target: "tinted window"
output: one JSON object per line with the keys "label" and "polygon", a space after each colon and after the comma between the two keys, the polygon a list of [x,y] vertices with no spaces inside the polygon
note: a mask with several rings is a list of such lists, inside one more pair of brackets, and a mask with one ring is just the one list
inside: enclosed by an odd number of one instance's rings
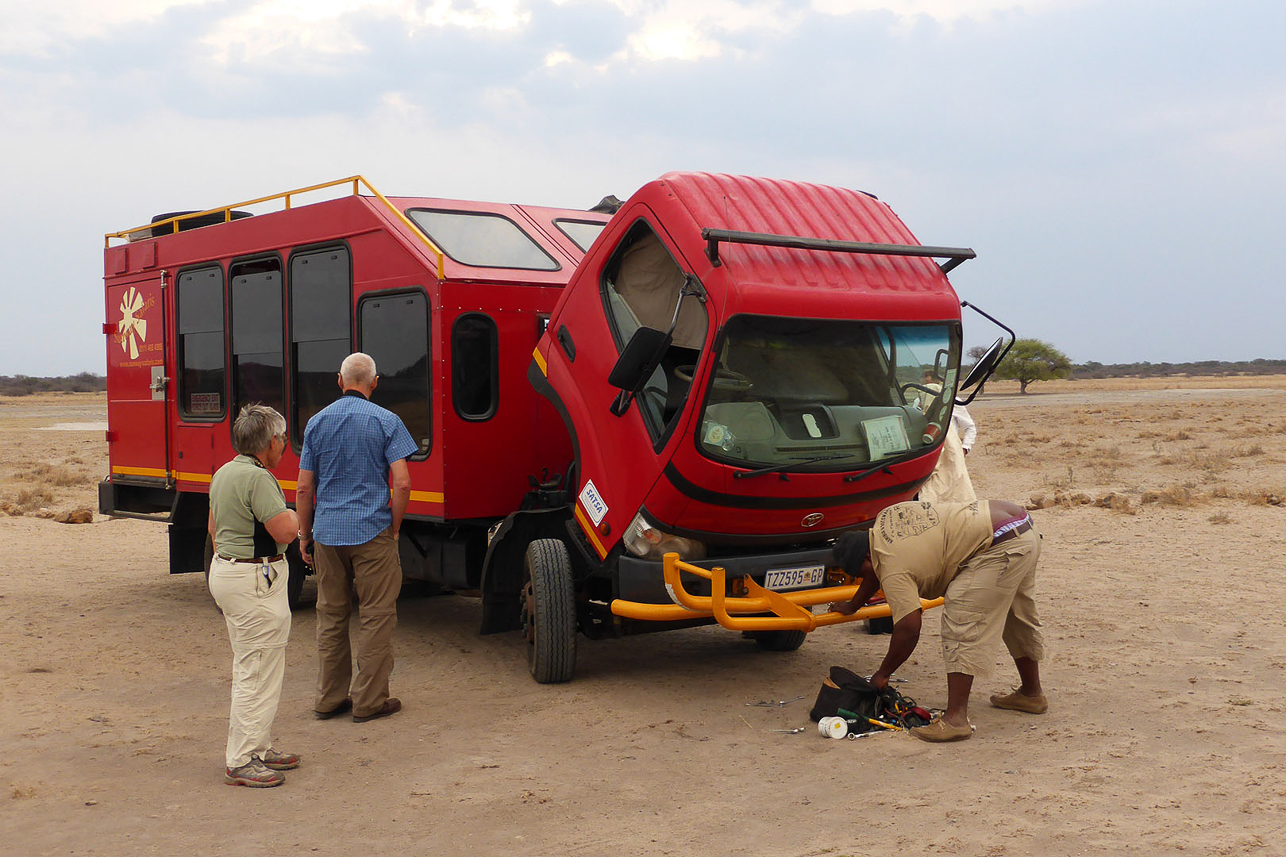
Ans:
{"label": "tinted window", "polygon": [[456,261],[476,267],[496,267],[535,270],[558,270],[560,266],[543,248],[514,222],[500,215],[470,212],[453,212],[418,209],[406,213],[444,253]]}
{"label": "tinted window", "polygon": [[606,225],[606,223],[566,220],[554,220],[556,226],[583,251],[587,251]]}
{"label": "tinted window", "polygon": [[223,415],[225,378],[223,282],[222,269],[216,266],[180,274],[177,284],[179,407],[183,416],[194,418],[215,418]]}
{"label": "tinted window", "polygon": [[452,396],[456,412],[463,418],[469,420],[484,420],[494,415],[498,402],[498,348],[496,323],[490,317],[476,313],[459,317],[454,324],[452,334]]}
{"label": "tinted window", "polygon": [[301,445],[305,426],[312,415],[341,395],[336,378],[343,359],[350,353],[351,276],[349,254],[345,247],[296,254],[290,262],[290,291],[292,354],[294,386],[292,433],[296,446]]}
{"label": "tinted window", "polygon": [[284,414],[283,378],[282,295],[283,279],[280,260],[274,258],[234,264],[231,269],[231,293],[234,405],[236,409],[247,403],[258,402],[272,407]]}
{"label": "tinted window", "polygon": [[424,294],[416,292],[382,296],[364,299],[359,306],[359,328],[361,349],[375,360],[379,379],[372,401],[396,413],[402,420],[420,448],[420,455],[427,454],[431,441],[429,366],[429,332],[427,303]]}

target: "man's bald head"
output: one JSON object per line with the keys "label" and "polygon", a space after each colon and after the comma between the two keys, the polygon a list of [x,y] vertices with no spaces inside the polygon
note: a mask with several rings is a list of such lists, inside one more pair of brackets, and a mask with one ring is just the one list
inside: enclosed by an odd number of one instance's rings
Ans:
{"label": "man's bald head", "polygon": [[377,374],[375,361],[367,354],[360,352],[356,352],[345,358],[341,365],[339,373],[341,386],[346,390],[351,389],[358,389],[368,394],[375,385]]}

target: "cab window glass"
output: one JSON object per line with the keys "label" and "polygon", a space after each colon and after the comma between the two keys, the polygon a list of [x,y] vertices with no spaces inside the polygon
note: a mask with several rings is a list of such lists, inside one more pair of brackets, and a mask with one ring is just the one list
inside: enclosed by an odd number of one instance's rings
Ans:
{"label": "cab window glass", "polygon": [[491,213],[443,211],[423,209],[410,209],[406,215],[447,255],[457,262],[477,267],[493,267],[550,271],[558,270],[560,266],[535,240],[510,219]]}
{"label": "cab window glass", "polygon": [[429,364],[430,360],[428,308],[424,293],[414,292],[364,298],[359,306],[360,349],[375,359],[379,381],[371,400],[399,416],[421,449],[414,457],[422,457],[429,452],[431,441]]}
{"label": "cab window glass", "polygon": [[186,419],[220,418],[225,413],[224,400],[226,369],[224,334],[224,295],[222,270],[218,265],[181,273],[177,281],[178,379],[180,412]]}
{"label": "cab window glass", "polygon": [[339,247],[297,254],[290,262],[290,291],[293,387],[294,391],[292,433],[296,447],[301,445],[306,424],[312,416],[340,395],[336,377],[343,360],[350,352],[351,274],[348,248]]}
{"label": "cab window glass", "polygon": [[284,414],[283,375],[283,277],[280,259],[270,258],[232,264],[230,273],[231,297],[234,415],[244,404],[256,402],[270,406]]}
{"label": "cab window glass", "polygon": [[672,427],[688,398],[693,373],[705,341],[709,318],[704,305],[694,296],[680,297],[689,277],[646,222],[640,220],[629,231],[604,270],[602,289],[604,304],[620,351],[639,327],[649,327],[663,332],[672,330],[672,342],[638,397],[639,406],[654,441],[659,441]]}
{"label": "cab window glass", "polygon": [[471,313],[458,318],[452,328],[452,399],[457,413],[465,420],[485,420],[494,415],[498,405],[498,355],[497,328],[494,320],[482,313]]}
{"label": "cab window glass", "polygon": [[558,219],[554,221],[555,226],[583,251],[587,251],[594,241],[606,226],[606,222],[598,222]]}

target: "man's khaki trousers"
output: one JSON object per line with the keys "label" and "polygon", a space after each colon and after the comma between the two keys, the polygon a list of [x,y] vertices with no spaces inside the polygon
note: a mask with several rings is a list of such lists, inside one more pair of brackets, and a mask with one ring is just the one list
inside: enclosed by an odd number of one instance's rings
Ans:
{"label": "man's khaki trousers", "polygon": [[[389,677],[394,665],[392,636],[396,623],[396,604],[403,580],[396,542],[389,528],[364,545],[332,546],[316,543],[314,556],[318,593],[316,609],[319,670],[314,710],[321,712],[333,711],[349,696],[351,700],[354,716],[367,716],[378,712],[389,697]],[[349,627],[354,590],[358,597],[358,623],[356,633],[356,675],[353,669]]]}

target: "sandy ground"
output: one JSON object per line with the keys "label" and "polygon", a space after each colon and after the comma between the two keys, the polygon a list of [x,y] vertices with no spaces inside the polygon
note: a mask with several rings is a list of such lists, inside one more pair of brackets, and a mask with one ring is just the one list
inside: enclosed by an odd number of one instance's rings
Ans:
{"label": "sandy ground", "polygon": [[[286,853],[363,854],[785,855],[1282,854],[1286,832],[1286,568],[1286,419],[1286,377],[1241,386],[1219,378],[1184,382],[1185,396],[1148,383],[1036,385],[1027,397],[998,388],[974,403],[981,438],[969,461],[980,495],[1055,504],[1034,514],[1046,538],[1038,591],[1050,649],[1044,672],[1052,709],[1039,718],[987,707],[987,694],[1010,687],[1012,667],[997,653],[997,673],[974,684],[974,740],[935,747],[895,733],[852,742],[768,731],[802,725],[826,668],[835,663],[870,672],[888,640],[845,626],[818,631],[794,654],[763,653],[735,634],[708,628],[581,645],[575,682],[545,687],[530,681],[515,634],[478,637],[478,602],[456,596],[402,601],[394,689],[407,705],[403,714],[367,724],[311,718],[314,615],[296,610],[276,742],[306,760],[281,789],[249,790],[221,783],[229,675],[228,637],[197,575],[167,576],[164,527],[146,522],[102,519],[74,527],[32,515],[95,503],[94,483],[105,470],[101,395],[0,399],[0,500],[27,514],[0,517],[0,853],[24,855],[232,854],[267,848]],[[920,648],[900,673],[903,691],[936,708],[946,702],[937,617],[930,612]],[[747,706],[748,701],[806,698],[773,708]]]}

